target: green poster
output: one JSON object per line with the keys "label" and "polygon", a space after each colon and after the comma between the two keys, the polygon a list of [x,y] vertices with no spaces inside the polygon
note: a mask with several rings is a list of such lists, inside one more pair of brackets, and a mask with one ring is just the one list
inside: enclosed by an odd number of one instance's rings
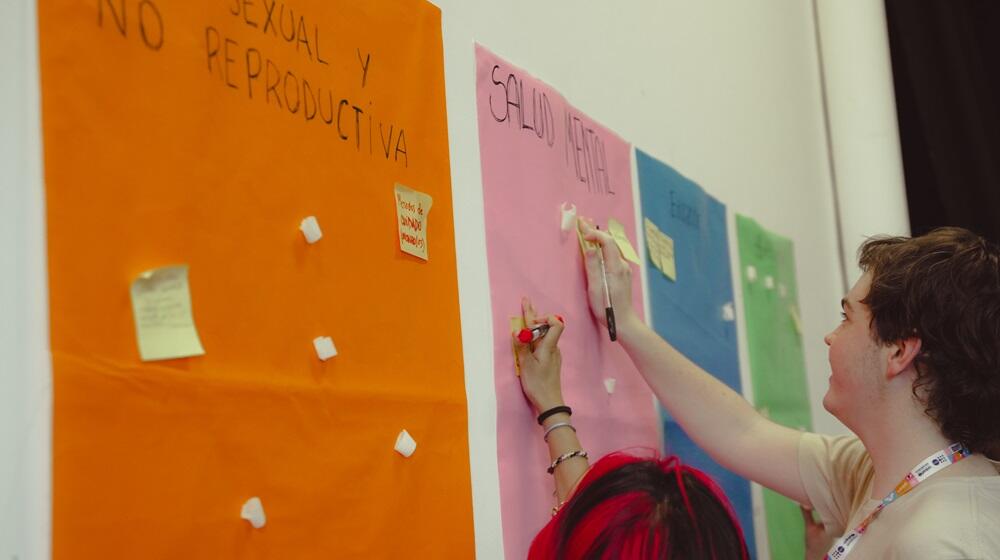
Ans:
{"label": "green poster", "polygon": [[[805,368],[792,241],[768,231],[752,219],[737,214],[736,219],[745,320],[755,404],[760,412],[776,422],[793,428],[807,430],[811,428],[811,417]],[[804,556],[804,528],[798,504],[765,488],[764,504],[771,556],[775,560],[801,560]]]}

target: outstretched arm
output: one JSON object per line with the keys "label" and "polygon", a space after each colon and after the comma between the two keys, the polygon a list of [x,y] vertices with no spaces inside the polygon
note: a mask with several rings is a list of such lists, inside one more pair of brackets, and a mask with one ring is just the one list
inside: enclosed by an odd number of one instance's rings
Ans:
{"label": "outstretched arm", "polygon": [[[798,469],[798,445],[800,432],[777,424],[763,417],[741,396],[688,359],[641,321],[631,305],[631,270],[611,236],[581,219],[580,227],[585,239],[600,246],[584,250],[590,307],[598,321],[605,325],[604,300],[604,278],[606,274],[609,294],[616,316],[619,341],[659,400],[693,440],[720,464],[738,474],[772,489],[804,505],[810,505]],[[602,258],[605,272],[600,268]]]}

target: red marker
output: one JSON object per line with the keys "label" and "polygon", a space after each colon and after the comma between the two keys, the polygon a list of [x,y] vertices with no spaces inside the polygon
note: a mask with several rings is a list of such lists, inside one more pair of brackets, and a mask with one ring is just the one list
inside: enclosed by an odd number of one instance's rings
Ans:
{"label": "red marker", "polygon": [[519,341],[525,344],[536,341],[544,336],[549,331],[550,325],[546,324],[542,324],[530,329],[524,328],[518,333],[517,337]]}

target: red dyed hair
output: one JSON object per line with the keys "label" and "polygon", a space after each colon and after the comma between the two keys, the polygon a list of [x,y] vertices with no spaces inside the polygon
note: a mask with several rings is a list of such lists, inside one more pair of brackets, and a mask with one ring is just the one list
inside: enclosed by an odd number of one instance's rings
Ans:
{"label": "red dyed hair", "polygon": [[619,452],[610,454],[595,463],[580,481],[572,496],[535,538],[528,554],[528,560],[566,559],[571,560],[599,560],[641,558],[709,558],[721,560],[749,558],[742,531],[730,504],[719,486],[703,472],[681,464],[676,456],[644,458]]}

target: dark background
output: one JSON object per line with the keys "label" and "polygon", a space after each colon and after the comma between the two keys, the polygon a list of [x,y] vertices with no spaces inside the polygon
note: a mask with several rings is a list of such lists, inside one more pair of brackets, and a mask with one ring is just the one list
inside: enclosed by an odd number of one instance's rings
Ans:
{"label": "dark background", "polygon": [[918,235],[943,225],[963,226],[1000,244],[1000,0],[885,0],[906,189],[912,233]]}

